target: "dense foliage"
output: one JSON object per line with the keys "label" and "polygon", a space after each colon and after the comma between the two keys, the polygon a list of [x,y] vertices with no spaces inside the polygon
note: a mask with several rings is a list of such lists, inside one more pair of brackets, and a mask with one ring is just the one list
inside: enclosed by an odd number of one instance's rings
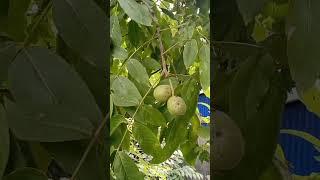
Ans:
{"label": "dense foliage", "polygon": [[[283,179],[285,173],[279,174],[279,168],[274,168],[276,164],[272,161],[276,150],[283,107],[286,101],[286,95],[295,87],[303,103],[313,112],[319,116],[320,103],[319,98],[320,93],[318,84],[320,61],[320,55],[317,49],[319,44],[319,24],[317,20],[320,14],[317,8],[320,2],[308,0],[263,0],[259,1],[237,0],[230,1],[217,1],[213,7],[213,43],[215,59],[213,84],[215,92],[213,99],[215,108],[226,113],[240,129],[244,139],[245,153],[240,162],[235,167],[218,172],[213,161],[212,168],[216,170],[213,176],[215,180],[226,179],[230,180],[243,179],[249,180],[266,179]],[[234,142],[230,140],[230,148],[237,148]],[[214,139],[213,146],[220,146]],[[220,156],[214,152],[213,156]],[[229,157],[225,153],[223,157]]]}
{"label": "dense foliage", "polygon": [[[174,173],[155,174],[151,171],[157,167],[163,167],[165,161],[169,160],[176,151],[181,149],[186,165],[190,168],[187,172],[193,172],[191,177],[203,177],[191,170],[197,158],[208,161],[208,153],[205,146],[200,146],[197,142],[201,129],[199,116],[196,112],[199,92],[202,88],[209,97],[210,80],[209,76],[210,72],[209,25],[209,1],[179,0],[154,1],[148,0],[137,1],[133,0],[111,0],[110,20],[112,45],[111,72],[111,125],[110,129],[111,137],[111,162],[110,166],[112,177],[118,179],[170,178]],[[131,154],[138,156],[145,156],[148,158],[139,158],[135,162]],[[185,172],[187,168],[183,169],[176,168],[175,174]],[[136,153],[135,148],[141,149],[142,153]],[[185,179],[184,175],[180,178]]]}
{"label": "dense foliage", "polygon": [[108,36],[107,6],[105,2],[98,0],[94,1],[90,0],[0,0],[0,7],[0,142],[0,179],[10,180],[19,179],[48,180],[48,178],[70,177],[83,180],[100,179],[107,179],[108,175],[106,168],[107,154],[105,138],[106,134],[101,132],[106,130],[105,125],[109,116],[107,114],[107,61],[109,57]]}

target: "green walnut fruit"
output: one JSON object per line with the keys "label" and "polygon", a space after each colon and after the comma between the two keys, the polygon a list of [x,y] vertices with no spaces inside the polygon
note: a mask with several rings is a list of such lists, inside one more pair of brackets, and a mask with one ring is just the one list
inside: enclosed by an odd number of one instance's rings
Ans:
{"label": "green walnut fruit", "polygon": [[211,162],[213,169],[218,171],[221,170],[228,170],[232,169],[237,166],[240,162],[244,154],[245,143],[240,129],[232,119],[228,115],[221,111],[216,110],[213,115],[213,130],[214,130],[212,142],[213,148],[213,158]]}
{"label": "green walnut fruit", "polygon": [[155,99],[159,102],[166,102],[172,94],[171,87],[168,85],[161,85],[157,86],[154,90],[153,95]]}
{"label": "green walnut fruit", "polygon": [[175,96],[173,96],[169,98],[167,102],[167,108],[170,114],[176,116],[184,115],[186,112],[187,107],[185,102],[181,97]]}

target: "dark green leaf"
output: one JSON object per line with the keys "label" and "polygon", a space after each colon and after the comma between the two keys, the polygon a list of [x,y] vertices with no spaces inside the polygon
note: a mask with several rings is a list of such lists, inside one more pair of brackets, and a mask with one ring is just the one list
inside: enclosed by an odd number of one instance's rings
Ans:
{"label": "dark green leaf", "polygon": [[119,3],[121,7],[130,18],[140,24],[148,26],[151,26],[152,21],[152,17],[151,14],[148,9],[147,6],[137,3],[135,0],[118,0]]}
{"label": "dark green leaf", "polygon": [[141,123],[138,122],[134,124],[133,129],[133,134],[135,138],[138,142],[140,146],[143,150],[146,153],[153,156],[153,158],[157,158],[161,157],[162,153],[162,149],[159,140],[157,139],[157,135],[153,133],[153,131],[145,125]]}
{"label": "dark green leaf", "polygon": [[8,76],[8,71],[10,63],[14,58],[17,52],[17,50],[16,46],[12,43],[11,42],[9,43],[4,43],[0,45],[0,87],[6,88]]}
{"label": "dark green leaf", "polygon": [[181,145],[181,150],[183,154],[183,156],[186,162],[190,163],[189,164],[194,166],[198,155],[198,152],[196,151],[196,147],[198,147],[196,143],[196,142],[191,141],[187,141],[187,142]]}
{"label": "dark green leaf", "polygon": [[[72,174],[79,162],[88,144],[74,141],[74,142],[49,143],[43,143],[44,146],[52,156],[62,167],[67,173]],[[108,168],[106,163],[107,161],[108,155],[105,149],[98,145],[95,145],[91,150],[88,155],[81,167],[78,176],[75,178],[78,180],[89,180],[94,179],[98,180],[107,179],[108,176],[106,168]]]}
{"label": "dark green leaf", "polygon": [[164,8],[161,8],[162,12],[169,16],[171,19],[177,20],[172,12]]}
{"label": "dark green leaf", "polygon": [[199,51],[200,65],[200,80],[202,87],[202,89],[208,89],[206,88],[210,87],[210,49],[207,45],[203,45],[200,49]]}
{"label": "dark green leaf", "polygon": [[101,69],[105,69],[106,67],[108,54],[107,53],[108,46],[107,43],[108,34],[107,34],[107,18],[105,13],[97,5],[94,1],[90,0],[53,0],[53,15],[55,24],[58,30],[59,34],[70,47],[83,57],[82,58],[91,64]]}
{"label": "dark green leaf", "polygon": [[[18,104],[28,104],[36,109],[45,106],[50,107],[58,106],[54,111],[67,114],[68,110],[73,116],[80,113],[82,118],[77,120],[87,123],[91,122],[96,127],[102,119],[102,114],[87,86],[75,71],[64,60],[47,49],[36,47],[31,47],[33,48],[24,49],[17,57],[10,67],[9,72],[9,87]],[[66,108],[64,111],[62,107]],[[54,115],[58,117],[60,115]],[[37,113],[42,113],[38,111]]]}
{"label": "dark green leaf", "polygon": [[180,144],[184,143],[186,137],[187,129],[188,122],[185,121],[185,119],[180,118],[172,120],[169,124],[168,127],[164,133],[164,137],[166,142],[166,144],[163,149],[163,152],[161,157],[157,157],[153,159],[152,159],[151,163],[155,163],[155,164],[163,162],[167,160],[179,146]]}
{"label": "dark green leaf", "polygon": [[[316,81],[319,75],[319,71],[320,65],[319,60],[320,56],[320,52],[317,48],[320,41],[318,34],[320,30],[320,24],[315,20],[320,16],[320,12],[316,7],[320,5],[318,1],[292,1],[292,7],[290,7],[288,26],[287,33],[288,31],[288,44],[287,48],[289,65],[292,77],[302,95],[306,91],[311,91],[312,87],[316,84]],[[306,102],[307,107],[312,104]]]}
{"label": "dark green leaf", "polygon": [[187,68],[191,66],[196,59],[198,53],[198,49],[197,42],[195,39],[193,39],[189,41],[185,44],[183,52],[183,57],[184,63],[186,67]]}
{"label": "dark green leaf", "polygon": [[116,77],[116,78],[111,85],[111,91],[113,91],[111,94],[112,97],[115,105],[118,106],[126,106],[124,107],[132,106],[138,106],[142,98],[139,92],[135,86],[128,78],[122,77]]}
{"label": "dark green leaf", "polygon": [[143,105],[139,110],[136,117],[136,120],[139,121],[139,122],[147,125],[148,124],[155,126],[166,126],[166,121],[161,112],[153,107],[149,105]]}
{"label": "dark green leaf", "polygon": [[185,121],[189,121],[189,119],[191,119],[195,113],[197,107],[198,97],[200,89],[200,85],[199,84],[194,78],[190,78],[181,85],[182,86],[177,87],[176,93],[181,96],[184,100],[187,106],[187,110],[184,116]]}
{"label": "dark green leaf", "polygon": [[106,77],[106,70],[104,70],[97,68],[86,62],[81,60],[76,63],[73,64],[75,69],[86,83],[91,92],[94,97],[97,104],[100,108],[101,112],[103,112],[103,115],[105,115],[107,110],[107,103],[106,98],[107,100],[108,93],[106,90],[109,85],[108,84]]}
{"label": "dark green leaf", "polygon": [[[122,141],[121,147],[120,148],[127,150],[129,150],[130,146],[130,134],[127,129],[127,125],[123,123],[118,126],[118,127],[113,133],[110,138],[111,142],[111,145],[115,147],[113,148],[118,148],[121,142]],[[123,142],[122,140],[123,139]]]}
{"label": "dark green leaf", "polygon": [[[286,92],[278,86],[280,84],[282,75],[274,71],[270,68],[268,55],[250,58],[241,65],[234,79],[230,88],[229,105],[230,116],[240,128],[245,140],[245,154],[240,163],[233,169],[224,173],[223,177],[217,174],[212,177],[219,180],[222,179],[257,179],[268,166],[271,162],[278,142],[278,136],[283,109],[286,98]],[[253,91],[254,83],[259,83],[258,90]],[[257,76],[257,72],[263,74]],[[257,101],[259,105],[256,107]]]}
{"label": "dark green leaf", "polygon": [[268,0],[264,0],[256,1],[253,2],[249,0],[237,0],[238,6],[244,20],[247,25],[252,19],[253,21],[254,16],[258,14],[258,12],[262,10],[263,6],[268,2]]}
{"label": "dark green leaf", "polygon": [[128,72],[138,83],[146,85],[149,85],[149,77],[145,67],[137,60],[135,59],[129,59],[126,64],[128,71]]}
{"label": "dark green leaf", "polygon": [[3,16],[7,16],[8,15],[9,7],[9,0],[4,0],[0,2],[0,17]]}
{"label": "dark green leaf", "polygon": [[6,168],[9,157],[9,149],[10,145],[9,130],[8,123],[6,118],[4,109],[2,105],[0,105],[0,145],[0,177],[2,177]]}
{"label": "dark green leaf", "polygon": [[35,107],[31,105],[25,104],[24,105],[20,104],[18,105],[9,101],[6,103],[7,111],[7,116],[9,123],[10,128],[13,132],[19,139],[31,141],[49,142],[68,141],[72,140],[89,139],[91,136],[94,128],[90,120],[85,117],[82,113],[78,113],[71,109],[67,107],[60,105],[43,105],[40,107]]}
{"label": "dark green leaf", "polygon": [[162,68],[161,67],[161,66],[159,62],[152,58],[147,58],[143,60],[141,61],[143,62],[141,62],[146,69],[147,69],[148,73],[149,74],[154,71],[156,71]]}
{"label": "dark green leaf", "polygon": [[57,52],[67,61],[71,64],[72,64],[75,69],[87,85],[95,99],[97,104],[100,108],[100,109],[103,113],[104,117],[105,116],[107,109],[107,101],[106,101],[108,94],[108,92],[106,91],[108,84],[106,76],[106,70],[100,69],[92,65],[85,61],[83,61],[79,55],[73,51],[71,49],[59,36],[57,39]]}
{"label": "dark green leaf", "polygon": [[142,30],[139,26],[135,21],[131,21],[129,22],[128,23],[128,37],[130,42],[133,46],[138,47],[143,40],[145,35],[144,34],[142,31]]}
{"label": "dark green leaf", "polygon": [[112,135],[114,131],[118,128],[120,124],[125,123],[127,123],[126,119],[121,115],[116,115],[112,117],[111,116],[110,125],[110,135]]}
{"label": "dark green leaf", "polygon": [[259,178],[258,180],[283,180],[284,178],[283,176],[276,165],[273,162],[263,173]]}
{"label": "dark green leaf", "polygon": [[51,156],[42,145],[38,142],[30,142],[29,145],[30,151],[32,155],[32,157],[36,166],[39,170],[41,170],[45,172],[47,171],[50,164],[52,160],[52,158]]}
{"label": "dark green leaf", "polygon": [[8,16],[8,24],[7,31],[8,35],[16,41],[20,41],[20,42],[24,40],[26,35],[25,33],[27,26],[27,20],[26,13],[29,7],[31,0],[10,0]]}
{"label": "dark green leaf", "polygon": [[48,178],[45,174],[45,173],[40,171],[36,169],[30,168],[23,168],[15,171],[6,176],[5,176],[4,180],[48,180]]}
{"label": "dark green leaf", "polygon": [[110,27],[111,38],[115,44],[117,46],[121,46],[122,40],[122,36],[120,27],[118,17],[114,15],[110,17],[110,25],[111,29]]}
{"label": "dark green leaf", "polygon": [[143,180],[144,178],[141,172],[139,172],[139,170],[135,163],[134,162],[125,152],[121,151],[117,153],[117,154],[114,161],[114,172],[117,178],[117,179],[126,180]]}

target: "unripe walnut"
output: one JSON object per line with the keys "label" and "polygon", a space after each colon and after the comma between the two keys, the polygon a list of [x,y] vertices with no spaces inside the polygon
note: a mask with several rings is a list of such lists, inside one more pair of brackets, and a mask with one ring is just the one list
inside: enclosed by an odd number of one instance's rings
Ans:
{"label": "unripe walnut", "polygon": [[170,114],[174,115],[175,116],[184,115],[186,112],[187,107],[186,106],[185,101],[180,97],[176,96],[172,96],[172,98],[171,96],[167,102],[167,108]]}
{"label": "unripe walnut", "polygon": [[159,102],[166,102],[172,94],[171,89],[169,85],[160,85],[156,87],[153,93],[154,98]]}
{"label": "unripe walnut", "polygon": [[232,169],[238,165],[244,155],[245,149],[245,143],[240,129],[237,125],[228,115],[221,111],[216,110],[213,114],[213,125],[214,129],[213,138],[213,158],[210,162],[213,169],[216,170],[228,170]]}

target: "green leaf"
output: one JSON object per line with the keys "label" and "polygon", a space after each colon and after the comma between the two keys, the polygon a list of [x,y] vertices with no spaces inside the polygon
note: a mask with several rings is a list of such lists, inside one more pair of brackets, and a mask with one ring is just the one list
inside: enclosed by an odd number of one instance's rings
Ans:
{"label": "green leaf", "polygon": [[285,19],[287,17],[289,9],[289,4],[287,3],[281,3],[273,1],[269,1],[266,5],[264,9],[263,8],[263,12],[265,16],[269,16],[278,19]]}
{"label": "green leaf", "polygon": [[111,26],[110,30],[111,38],[113,41],[115,45],[120,47],[122,42],[122,36],[120,27],[119,23],[118,16],[114,15],[110,17],[110,28]]}
{"label": "green leaf", "polygon": [[[11,65],[9,71],[9,88],[15,98],[18,105],[23,104],[27,104],[36,110],[37,108],[41,108],[44,110],[43,106],[51,107],[58,106],[52,111],[60,112],[67,115],[69,110],[72,115],[69,116],[81,115],[81,117],[78,121],[86,122],[85,124],[91,123],[96,127],[102,120],[102,114],[87,86],[69,64],[68,64],[61,58],[47,49],[36,47],[30,47],[32,48],[25,49],[19,54]],[[64,111],[62,107],[66,108]],[[60,115],[54,115],[58,117]]]}
{"label": "green leaf", "polygon": [[137,60],[135,59],[129,59],[126,64],[128,71],[128,72],[137,82],[142,84],[149,85],[149,77],[145,67]]}
{"label": "green leaf", "polygon": [[0,88],[3,87],[5,88],[7,84],[8,74],[8,68],[9,70],[10,63],[14,58],[17,52],[17,50],[16,45],[11,42],[7,42],[9,43],[1,43],[0,46]]}
{"label": "green leaf", "polygon": [[207,45],[204,45],[200,48],[199,52],[200,64],[200,80],[202,87],[202,89],[206,89],[210,87],[210,49]]}
{"label": "green leaf", "polygon": [[165,127],[166,125],[166,121],[164,117],[160,111],[156,109],[149,105],[143,105],[139,110],[136,116],[136,120],[143,124],[157,126],[161,126]]}
{"label": "green leaf", "polygon": [[7,113],[7,117],[9,122],[9,126],[17,138],[24,140],[32,141],[49,142],[56,142],[86,139],[90,138],[94,129],[92,124],[89,119],[85,118],[80,112],[78,113],[67,107],[60,105],[42,105],[41,107],[37,107],[27,104],[21,104],[17,105],[9,101],[6,103]]}
{"label": "green leaf", "polygon": [[187,68],[188,68],[192,65],[196,58],[198,53],[198,49],[197,42],[195,39],[193,39],[189,41],[185,44],[183,52],[183,57],[184,63],[186,67]]}
{"label": "green leaf", "polygon": [[[244,72],[244,71],[241,73],[251,73],[251,77],[248,77],[247,81],[248,85],[248,90],[246,100],[246,110],[247,118],[251,118],[251,116],[257,112],[261,102],[262,97],[266,94],[270,86],[270,80],[272,75],[275,70],[272,57],[268,54],[261,57],[261,59],[257,59],[256,60],[256,64],[257,62],[255,69],[250,71],[251,72]],[[249,59],[249,61],[255,61],[255,60]],[[260,56],[256,57],[260,58]]]}
{"label": "green leaf", "polygon": [[320,51],[316,48],[320,43],[320,39],[318,35],[320,28],[320,24],[316,20],[320,15],[320,11],[316,8],[320,3],[317,1],[292,1],[292,7],[290,7],[289,18],[287,26],[288,26],[288,40],[287,45],[288,61],[292,77],[295,82],[297,87],[302,91],[308,90],[310,88],[314,85],[319,74],[320,63],[319,61],[320,55]]}
{"label": "green leaf", "polygon": [[32,155],[32,157],[36,166],[39,170],[41,170],[45,172],[47,171],[50,164],[52,160],[52,158],[51,156],[42,145],[38,142],[29,142],[28,144],[30,151]]}
{"label": "green leaf", "polygon": [[245,23],[248,24],[254,17],[256,15],[261,11],[264,6],[268,1],[269,0],[265,0],[255,1],[253,2],[249,0],[237,0],[237,3],[240,11]]}
{"label": "green leaf", "polygon": [[187,141],[187,142],[181,145],[181,150],[183,154],[183,156],[186,162],[187,162],[191,165],[194,166],[199,153],[196,151],[196,147],[198,147],[196,143],[196,142],[191,141]]}
{"label": "green leaf", "polygon": [[98,5],[94,1],[90,0],[53,0],[53,16],[55,24],[58,30],[59,34],[68,45],[79,54],[83,57],[82,58],[91,64],[101,69],[105,69],[106,67],[108,54],[107,53],[108,46],[107,43],[108,34],[106,34],[107,30],[107,19],[106,15]]}
{"label": "green leaf", "polygon": [[319,82],[319,80],[317,80],[315,84],[315,85],[310,88],[303,90],[301,88],[297,88],[298,93],[300,98],[302,101],[306,106],[308,110],[314,113],[319,117],[320,117],[320,89],[318,84]]}
{"label": "green leaf", "polygon": [[185,34],[187,39],[191,39],[193,37],[195,26],[195,24],[190,24],[192,25],[188,25],[185,30]]}
{"label": "green leaf", "polygon": [[141,42],[142,42],[145,36],[145,35],[142,31],[142,30],[139,26],[135,21],[131,21],[129,22],[128,23],[128,38],[131,44],[134,46],[138,47],[140,43]]}
{"label": "green leaf", "polygon": [[187,106],[187,110],[184,116],[182,117],[186,120],[184,121],[188,121],[192,118],[196,111],[198,99],[199,92],[200,90],[200,86],[198,82],[193,78],[189,78],[188,80],[184,82],[181,86],[177,87],[176,92],[176,94],[181,96],[184,100]]}
{"label": "green leaf", "polygon": [[107,112],[107,104],[106,100],[108,95],[108,93],[106,89],[109,83],[107,82],[106,77],[106,70],[100,69],[96,67],[81,59],[81,58],[78,54],[71,50],[71,49],[59,36],[57,39],[57,52],[68,62],[73,65],[74,68],[78,73],[87,85],[95,99],[97,104],[100,108],[100,109],[103,113],[103,116],[105,116]]}
{"label": "green leaf", "polygon": [[26,31],[28,21],[27,20],[26,13],[29,7],[31,1],[29,0],[10,0],[8,16],[8,24],[7,31],[8,35],[16,41],[18,41],[20,42],[24,40],[26,35],[25,31]]}
{"label": "green leaf", "polygon": [[121,151],[119,151],[116,156],[114,162],[114,172],[117,178],[117,179],[126,180],[142,180],[144,179],[143,175],[139,170],[135,163],[134,162],[125,152]]}
{"label": "green leaf", "polygon": [[3,16],[7,16],[8,15],[9,5],[9,0],[4,0],[0,2],[0,17]]}
{"label": "green leaf", "polygon": [[270,33],[268,29],[259,22],[256,22],[254,25],[253,31],[251,37],[252,35],[252,37],[256,42],[260,42],[263,41],[269,37]]}
{"label": "green leaf", "polygon": [[280,132],[282,134],[286,134],[295,136],[303,139],[307,141],[315,146],[319,147],[320,145],[320,139],[319,139],[308,133],[303,131],[294,130],[290,129],[281,129]]}
{"label": "green leaf", "polygon": [[122,123],[126,124],[127,122],[125,118],[121,115],[116,115],[112,117],[111,116],[110,125],[110,135],[112,135],[116,129],[121,125],[119,124],[124,124]]}
{"label": "green leaf", "polygon": [[153,133],[153,131],[145,125],[141,123],[137,122],[135,122],[133,126],[133,134],[135,138],[138,142],[140,146],[143,150],[146,153],[153,156],[153,158],[156,158],[161,157],[162,153],[162,149],[159,140],[157,139],[157,135]]}
{"label": "green leaf", "polygon": [[109,113],[110,111],[110,118],[113,114],[113,100],[111,95],[110,97],[110,108]]}
{"label": "green leaf", "polygon": [[259,178],[258,180],[282,180],[284,179],[282,174],[280,172],[277,166],[276,167],[274,163],[272,163],[263,173]]}
{"label": "green leaf", "polygon": [[2,105],[0,105],[0,177],[2,177],[5,171],[9,157],[9,149],[10,145],[9,130],[8,123],[6,118],[4,109]]}
{"label": "green leaf", "polygon": [[167,15],[172,19],[177,20],[175,17],[175,15],[170,11],[164,8],[161,8],[162,12]]}
{"label": "green leaf", "polygon": [[165,161],[169,158],[170,158],[173,153],[179,146],[181,144],[186,140],[186,136],[188,123],[185,119],[181,118],[179,118],[171,121],[168,126],[164,133],[164,139],[165,137],[166,144],[163,149],[163,152],[161,157],[157,157],[152,159],[151,163],[157,164]]}
{"label": "green leaf", "polygon": [[128,53],[127,50],[121,47],[115,47],[112,52],[112,56],[117,59],[124,60],[128,57]]}
{"label": "green leaf", "polygon": [[149,74],[154,71],[156,71],[162,68],[161,67],[161,66],[159,62],[152,58],[145,58],[145,59],[141,61],[143,62],[141,62],[146,69],[148,73]]}
{"label": "green leaf", "polygon": [[139,105],[139,104],[142,99],[142,98],[139,92],[135,86],[128,78],[122,77],[121,78],[120,76],[116,78],[111,85],[111,91],[112,91],[111,95],[116,106],[122,106],[126,107],[131,106],[135,106]]}
{"label": "green leaf", "polygon": [[[261,176],[261,175],[271,162],[278,142],[278,135],[280,128],[280,122],[282,118],[282,113],[286,97],[286,91],[278,86],[281,83],[283,76],[270,68],[270,59],[268,55],[252,57],[242,64],[236,74],[231,84],[229,96],[229,113],[231,117],[240,128],[245,141],[245,153],[240,163],[233,169],[226,172],[223,177],[217,174],[212,177],[218,180],[227,178],[228,179],[256,179]],[[258,77],[257,73],[262,73]]]}
{"label": "green leaf", "polygon": [[[41,144],[49,151],[52,156],[62,167],[66,172],[72,174],[74,171],[87,147],[88,143],[86,143],[75,141],[71,141],[73,142],[45,143]],[[83,163],[76,178],[78,180],[87,180],[94,179],[98,180],[106,179],[110,176],[107,172],[106,168],[109,168],[106,163],[109,155],[106,151],[105,147],[101,145],[94,145],[87,157]]]}
{"label": "green leaf", "polygon": [[151,26],[152,20],[152,16],[148,9],[146,5],[143,5],[138,3],[134,0],[118,0],[119,3],[121,7],[128,16],[133,20],[140,24],[148,26]]}
{"label": "green leaf", "polygon": [[45,174],[45,173],[36,169],[32,168],[23,168],[21,169],[16,170],[3,178],[5,179],[3,180],[48,180],[48,178]]}
{"label": "green leaf", "polygon": [[121,147],[120,148],[127,150],[129,150],[130,146],[130,134],[127,129],[127,125],[123,123],[119,125],[117,129],[116,128],[113,134],[112,134],[110,138],[111,144],[113,146],[117,149],[121,142],[122,141]]}
{"label": "green leaf", "polygon": [[96,67],[84,61],[79,60],[77,63],[73,63],[75,70],[76,70],[87,85],[90,91],[94,97],[97,104],[100,108],[100,110],[103,114],[105,116],[107,112],[107,103],[106,98],[107,100],[108,93],[106,90],[109,85],[106,79],[106,70],[103,70]]}
{"label": "green leaf", "polygon": [[198,135],[203,138],[209,140],[210,138],[210,127],[200,126],[198,131]]}

